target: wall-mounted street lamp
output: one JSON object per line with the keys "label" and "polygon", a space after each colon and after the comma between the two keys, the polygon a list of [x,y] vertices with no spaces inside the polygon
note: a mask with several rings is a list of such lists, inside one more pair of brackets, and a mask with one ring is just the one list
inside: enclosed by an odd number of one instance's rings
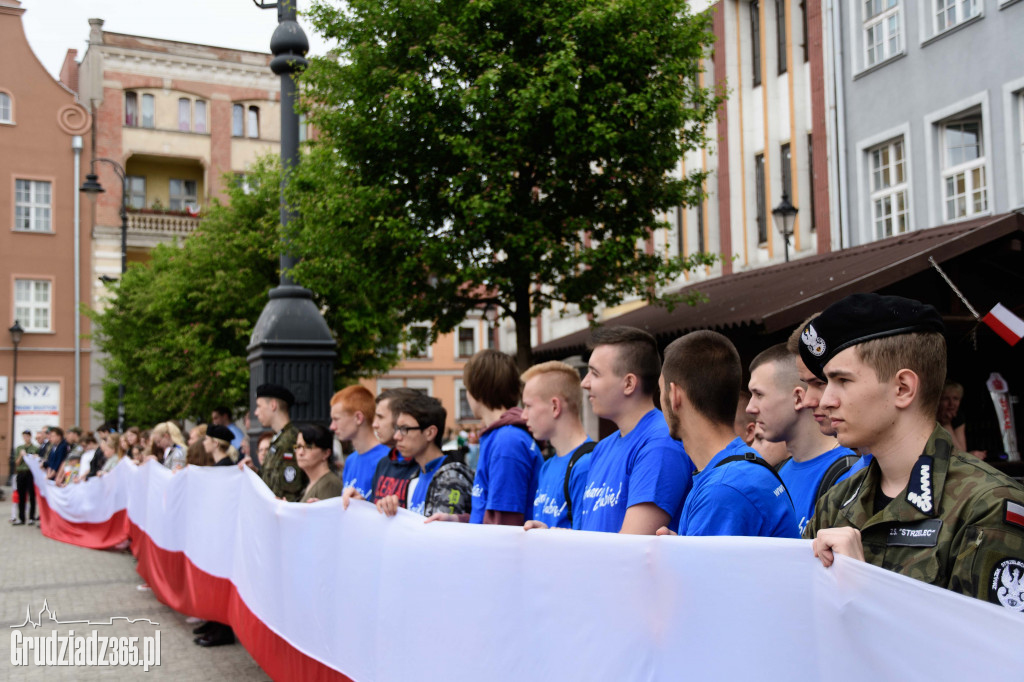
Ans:
{"label": "wall-mounted street lamp", "polygon": [[10,386],[11,406],[11,444],[9,464],[9,473],[13,475],[14,469],[16,442],[16,430],[15,426],[16,406],[16,393],[18,365],[18,347],[23,338],[24,330],[16,319],[14,323],[9,329],[10,336],[13,347],[12,385]]}
{"label": "wall-mounted street lamp", "polygon": [[789,238],[793,235],[795,219],[798,213],[798,208],[792,205],[789,200],[788,195],[785,191],[782,195],[780,203],[772,210],[773,218],[777,229],[784,239],[785,249],[785,261],[789,262]]}

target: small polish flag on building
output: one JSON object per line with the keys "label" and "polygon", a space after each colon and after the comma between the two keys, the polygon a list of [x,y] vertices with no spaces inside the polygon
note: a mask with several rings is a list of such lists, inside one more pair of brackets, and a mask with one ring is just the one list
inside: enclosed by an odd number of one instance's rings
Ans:
{"label": "small polish flag on building", "polygon": [[994,308],[980,320],[990,327],[1001,337],[1012,346],[1019,342],[1024,335],[1024,320],[1023,320],[1001,304],[996,304]]}

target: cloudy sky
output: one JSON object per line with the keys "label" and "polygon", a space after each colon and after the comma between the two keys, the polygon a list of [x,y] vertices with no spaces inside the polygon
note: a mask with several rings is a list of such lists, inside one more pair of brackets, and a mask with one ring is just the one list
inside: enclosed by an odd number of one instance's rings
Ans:
{"label": "cloudy sky", "polygon": [[[30,45],[47,70],[56,77],[68,49],[77,49],[79,61],[85,53],[89,31],[88,19],[95,17],[105,19],[104,30],[108,31],[249,50],[269,52],[269,42],[277,23],[276,10],[261,10],[250,0],[22,0],[23,23]],[[323,54],[326,48],[306,23],[305,28],[313,54]],[[298,0],[300,12],[311,4],[308,0]]]}

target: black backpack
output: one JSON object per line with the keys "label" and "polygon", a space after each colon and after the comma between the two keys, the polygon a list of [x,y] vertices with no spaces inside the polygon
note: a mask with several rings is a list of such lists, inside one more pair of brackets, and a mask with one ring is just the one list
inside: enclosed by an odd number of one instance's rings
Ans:
{"label": "black backpack", "polygon": [[715,468],[736,461],[746,461],[754,463],[767,468],[778,481],[785,491],[791,503],[791,506],[795,509],[791,496],[783,481],[775,469],[758,455],[753,452],[748,452],[743,454],[733,455],[725,458],[717,464]]}
{"label": "black backpack", "polygon": [[572,521],[572,502],[570,490],[570,479],[573,468],[580,458],[594,450],[597,444],[595,441],[587,441],[578,447],[573,454],[568,464],[564,480],[564,495],[567,507],[567,517],[571,527]]}

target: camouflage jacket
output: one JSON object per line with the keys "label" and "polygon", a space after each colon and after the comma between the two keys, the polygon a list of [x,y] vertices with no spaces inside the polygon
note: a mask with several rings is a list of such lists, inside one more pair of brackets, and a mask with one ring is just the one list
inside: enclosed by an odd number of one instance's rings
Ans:
{"label": "camouflage jacket", "polygon": [[819,529],[850,526],[860,530],[866,562],[946,589],[1001,605],[1018,612],[1024,611],[1024,486],[977,459],[956,449],[948,433],[937,425],[914,468],[907,488],[876,515],[873,511],[874,497],[881,483],[881,471],[876,459],[866,468],[836,486],[818,501],[814,515],[803,533],[805,538],[814,538]]}
{"label": "camouflage jacket", "polygon": [[261,477],[276,497],[281,497],[291,502],[298,502],[308,483],[307,475],[299,468],[294,454],[298,431],[290,421],[271,441],[265,461],[261,463]]}

